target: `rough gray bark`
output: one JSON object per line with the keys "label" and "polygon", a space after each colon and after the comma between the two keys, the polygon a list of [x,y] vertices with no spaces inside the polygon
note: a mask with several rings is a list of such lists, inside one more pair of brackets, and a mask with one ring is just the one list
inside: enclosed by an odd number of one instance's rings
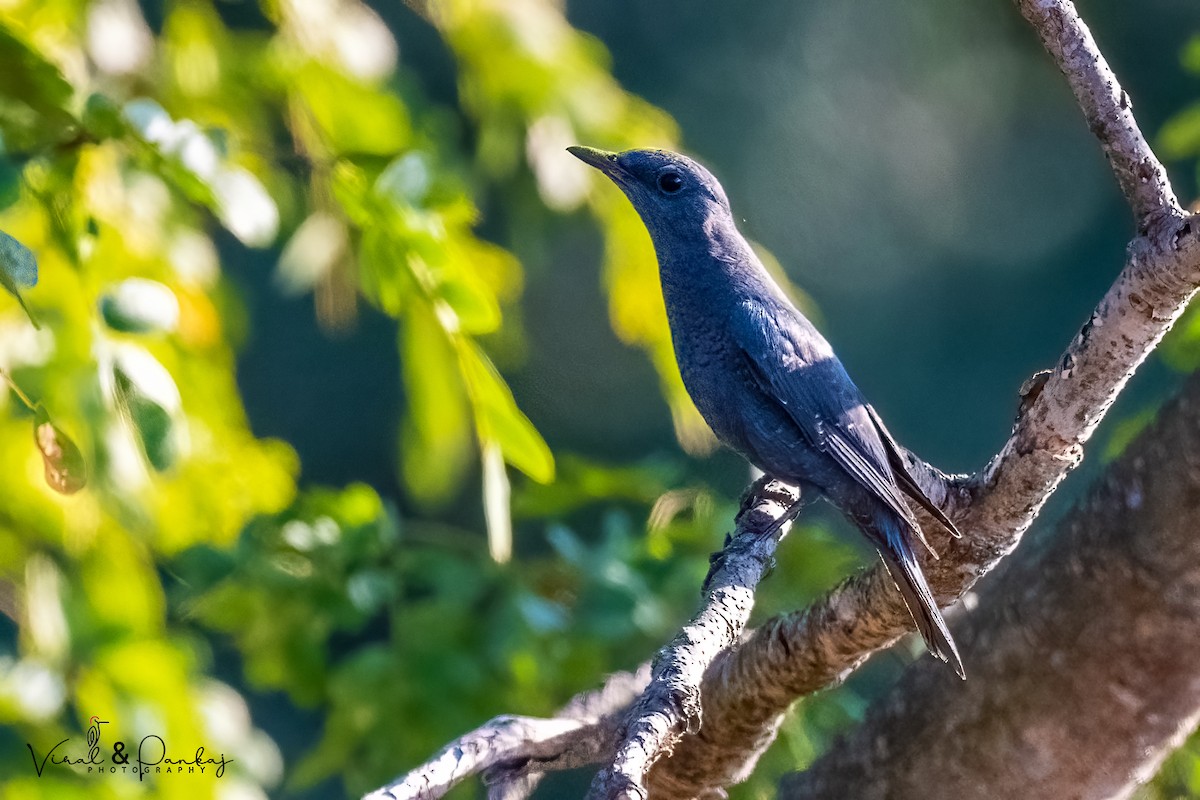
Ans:
{"label": "rough gray bark", "polygon": [[965,685],[927,662],[911,668],[891,693],[871,709],[865,722],[825,754],[807,772],[784,780],[779,797],[791,800],[826,798],[945,800],[971,797],[1074,798],[1121,798],[1154,773],[1164,757],[1200,719],[1200,485],[1200,375],[1107,471],[1084,502],[1062,522],[1044,551],[1021,552],[980,590],[978,607],[954,631],[964,654],[972,654],[973,674]]}

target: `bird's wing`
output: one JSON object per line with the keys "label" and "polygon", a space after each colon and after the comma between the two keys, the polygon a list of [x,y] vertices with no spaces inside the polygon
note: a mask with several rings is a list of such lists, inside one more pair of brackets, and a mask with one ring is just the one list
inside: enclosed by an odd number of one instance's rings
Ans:
{"label": "bird's wing", "polygon": [[887,449],[861,395],[821,335],[793,309],[782,307],[769,312],[757,303],[746,303],[732,321],[734,336],[755,379],[764,393],[775,400],[802,432],[811,445],[824,451],[860,485],[895,512],[924,541],[920,528],[904,500],[889,462]]}
{"label": "bird's wing", "polygon": [[888,459],[895,477],[904,493],[919,504],[955,538],[961,538],[961,533],[954,524],[928,496],[912,474],[899,446],[885,426],[878,414],[872,406],[866,404],[866,409],[878,431],[887,450]]}

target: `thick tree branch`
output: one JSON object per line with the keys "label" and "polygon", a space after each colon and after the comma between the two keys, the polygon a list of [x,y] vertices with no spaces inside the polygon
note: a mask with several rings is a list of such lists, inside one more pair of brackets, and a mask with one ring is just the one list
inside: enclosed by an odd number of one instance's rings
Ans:
{"label": "thick tree branch", "polygon": [[981,795],[1031,798],[1122,797],[1154,772],[1167,751],[1200,720],[1200,684],[1194,667],[1200,660],[1200,460],[1200,379],[1198,375],[1097,483],[1089,497],[1064,520],[1044,551],[1024,551],[982,589],[977,610],[956,631],[962,651],[970,654],[976,669],[966,686],[925,663],[913,668],[857,729],[818,760],[809,771],[786,780],[779,797],[937,800]]}

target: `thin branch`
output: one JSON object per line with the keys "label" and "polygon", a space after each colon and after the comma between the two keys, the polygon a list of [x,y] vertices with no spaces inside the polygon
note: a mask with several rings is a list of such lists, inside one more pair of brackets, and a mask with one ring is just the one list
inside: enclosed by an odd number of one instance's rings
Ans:
{"label": "thin branch", "polygon": [[485,772],[493,789],[491,796],[511,800],[527,796],[545,771],[570,769],[599,763],[615,751],[621,714],[650,680],[650,666],[644,665],[635,672],[613,674],[600,689],[579,694],[566,704],[555,717],[547,719],[504,715],[497,717],[475,730],[453,741],[427,762],[383,787],[365,796],[364,800],[438,800],[463,779]]}
{"label": "thin branch", "polygon": [[366,796],[365,800],[434,800],[441,797],[463,779],[491,768],[505,761],[532,759],[543,753],[557,757],[568,745],[570,739],[578,739],[581,733],[590,734],[592,725],[577,719],[543,719],[513,716],[501,716],[490,721],[480,728],[452,742],[427,763],[390,784]]}
{"label": "thin branch", "polygon": [[644,778],[659,758],[669,753],[684,735],[700,730],[700,687],[703,675],[718,654],[738,641],[753,609],[756,587],[774,563],[774,551],[800,508],[800,492],[795,487],[762,477],[749,488],[736,519],[735,533],[727,539],[726,546],[713,560],[713,566],[705,583],[705,603],[693,618],[655,658],[652,682],[636,701],[627,718],[620,746],[609,767],[597,774],[589,792],[588,800],[631,800],[648,797]]}
{"label": "thin branch", "polygon": [[1142,232],[1147,231],[1154,220],[1164,214],[1175,215],[1179,206],[1164,169],[1143,136],[1134,117],[1130,98],[1120,85],[1070,0],[1015,0],[1020,12],[1034,28],[1043,44],[1066,77],[1089,126],[1100,142]]}

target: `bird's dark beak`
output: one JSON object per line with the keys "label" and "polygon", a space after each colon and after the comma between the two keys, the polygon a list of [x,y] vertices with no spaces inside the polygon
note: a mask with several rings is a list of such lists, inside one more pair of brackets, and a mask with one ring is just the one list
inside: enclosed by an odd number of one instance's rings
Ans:
{"label": "bird's dark beak", "polygon": [[585,146],[569,146],[566,150],[584,162],[596,168],[614,180],[619,180],[626,175],[625,171],[619,164],[617,160],[618,154]]}

